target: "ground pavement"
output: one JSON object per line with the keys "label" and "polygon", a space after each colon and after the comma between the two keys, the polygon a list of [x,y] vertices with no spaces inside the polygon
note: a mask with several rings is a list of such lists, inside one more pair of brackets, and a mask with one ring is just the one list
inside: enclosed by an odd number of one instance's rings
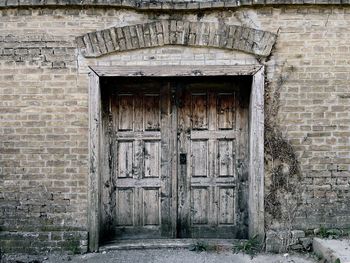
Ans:
{"label": "ground pavement", "polygon": [[209,252],[196,252],[185,249],[136,249],[132,250],[121,250],[107,251],[100,253],[92,253],[81,255],[52,255],[36,257],[24,256],[11,257],[7,256],[3,261],[5,263],[11,262],[22,263],[22,262],[29,263],[50,263],[72,262],[81,263],[148,263],[315,263],[317,261],[307,254],[303,255],[289,254],[281,254],[277,255],[273,254],[262,254],[252,257],[248,255],[238,254],[232,253],[231,251]]}

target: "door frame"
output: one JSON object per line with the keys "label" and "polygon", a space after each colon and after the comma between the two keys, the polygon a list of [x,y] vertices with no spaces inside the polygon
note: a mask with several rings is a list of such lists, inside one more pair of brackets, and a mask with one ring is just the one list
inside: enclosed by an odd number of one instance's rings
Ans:
{"label": "door frame", "polygon": [[252,76],[252,83],[249,106],[249,165],[248,169],[249,177],[248,213],[249,217],[248,224],[250,238],[257,235],[263,238],[264,234],[264,66],[257,64],[253,65],[217,66],[106,66],[96,66],[90,67],[89,78],[89,161],[88,190],[88,241],[89,252],[98,251],[100,238],[101,226],[101,177],[105,174],[109,174],[109,166],[105,164],[108,159],[108,151],[105,150],[109,142],[106,138],[107,130],[108,125],[104,125],[102,116],[103,112],[100,79],[102,77],[172,77],[221,76]]}

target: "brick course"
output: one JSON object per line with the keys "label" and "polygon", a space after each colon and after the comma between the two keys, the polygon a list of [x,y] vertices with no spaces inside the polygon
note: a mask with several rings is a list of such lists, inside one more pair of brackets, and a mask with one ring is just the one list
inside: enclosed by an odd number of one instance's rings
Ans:
{"label": "brick course", "polygon": [[[112,27],[121,29],[127,26],[154,22],[155,16],[167,20],[172,18],[172,14],[143,13],[115,8],[103,8],[70,9],[65,7],[45,8],[4,8],[0,10],[0,204],[0,247],[5,251],[12,251],[21,246],[11,243],[21,238],[30,251],[61,249],[68,250],[77,245],[86,250],[88,155],[88,65],[227,65],[262,63],[266,64],[266,83],[275,86],[281,83],[280,108],[276,119],[289,143],[293,146],[301,166],[302,178],[300,185],[302,196],[293,227],[307,229],[323,226],[328,227],[350,227],[350,192],[350,143],[349,82],[350,8],[343,6],[281,6],[275,7],[243,8],[235,10],[213,10],[197,17],[194,13],[177,14],[176,20],[184,20],[192,22],[217,23],[248,27],[270,32],[278,32],[277,42],[270,57],[265,60],[243,52],[206,47],[162,46],[116,52],[111,52],[115,46],[112,36],[103,51],[109,54],[96,58],[83,57],[77,47],[76,38],[91,32],[101,32],[95,38],[106,38],[104,30]],[[272,220],[267,227],[275,229],[283,227],[283,222]],[[69,249],[68,237],[64,236],[64,231],[68,231],[76,239]],[[133,32],[129,27],[131,39],[138,34],[137,27]],[[132,43],[125,43],[124,49],[132,47]]]}
{"label": "brick course", "polygon": [[157,2],[153,1],[131,0],[4,0],[0,3],[0,7],[33,7],[53,6],[51,7],[61,6],[68,7],[66,6],[91,7],[121,7],[132,8],[142,10],[187,10],[210,9],[219,8],[256,7],[267,6],[300,5],[350,5],[350,0],[295,0],[291,1],[281,0],[249,0],[207,1],[186,1],[180,0],[172,1],[166,0]]}

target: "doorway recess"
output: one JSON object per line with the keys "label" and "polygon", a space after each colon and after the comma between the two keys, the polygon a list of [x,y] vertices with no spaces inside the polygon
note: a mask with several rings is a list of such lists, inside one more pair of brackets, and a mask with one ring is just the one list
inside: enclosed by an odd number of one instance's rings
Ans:
{"label": "doorway recess", "polygon": [[264,101],[264,68],[260,65],[245,65],[241,66],[222,66],[180,67],[175,66],[149,67],[93,67],[90,72],[89,105],[90,145],[89,204],[88,219],[90,251],[97,251],[101,241],[109,235],[113,238],[129,239],[152,238],[242,238],[249,236],[264,234],[264,205],[263,201],[264,165],[263,159]]}

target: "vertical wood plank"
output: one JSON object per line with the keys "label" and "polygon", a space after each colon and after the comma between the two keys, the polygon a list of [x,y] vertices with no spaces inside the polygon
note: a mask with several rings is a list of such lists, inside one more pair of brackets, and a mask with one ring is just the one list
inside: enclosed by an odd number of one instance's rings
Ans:
{"label": "vertical wood plank", "polygon": [[234,117],[233,119],[234,113],[234,102],[235,102],[234,98],[232,98],[233,94],[231,93],[224,93],[218,95],[217,104],[217,114],[218,128],[221,129],[233,129],[234,123]]}
{"label": "vertical wood plank", "polygon": [[209,201],[208,206],[209,210],[208,219],[208,224],[213,227],[217,226],[218,224],[218,215],[219,207],[218,209],[219,204],[217,196],[218,195],[217,191],[217,187],[213,185],[212,185],[208,187]]}
{"label": "vertical wood plank", "polygon": [[100,226],[100,194],[99,196],[100,188],[100,147],[101,125],[101,98],[99,78],[93,71],[89,73],[90,78],[89,99],[89,129],[90,133],[89,148],[90,163],[89,172],[89,180],[88,184],[89,186],[88,197],[89,203],[88,210],[88,224],[89,246],[89,251],[93,252],[98,251]]}
{"label": "vertical wood plank", "polygon": [[119,113],[119,107],[118,96],[113,92],[111,92],[110,95],[110,109],[112,117],[112,126],[114,134],[118,131],[119,127],[119,116],[118,111]]}
{"label": "vertical wood plank", "polygon": [[[115,136],[118,129],[119,122],[118,111],[119,113],[118,106],[118,99],[117,95],[114,90],[110,92],[110,109],[111,119],[112,123],[110,128],[111,130],[109,135],[110,139],[111,148],[109,157],[111,166],[110,167],[110,183],[109,187],[111,202],[110,200],[111,208],[111,214],[113,218],[111,227],[114,227],[116,224],[117,207],[116,203],[117,193],[116,195],[117,189],[118,165],[119,165],[117,155],[118,157],[118,144]],[[114,230],[110,230],[108,234],[113,233]]]}
{"label": "vertical wood plank", "polygon": [[[191,167],[190,156],[187,156],[187,164],[181,164],[178,162],[178,211],[177,236],[183,238],[190,237],[191,216],[190,212],[191,208],[190,179]],[[188,131],[190,132],[191,126],[191,94],[187,91],[185,87],[182,83],[178,83],[177,90],[177,98],[180,102],[178,110],[179,113],[178,118],[178,154],[188,154],[189,148],[189,140],[188,139],[190,135]]]}
{"label": "vertical wood plank", "polygon": [[208,207],[210,197],[209,194],[209,189],[207,188],[194,188],[194,186],[191,190],[191,196],[192,194],[191,200],[191,204],[192,212],[191,210],[192,218],[192,223],[193,225],[204,224],[208,224],[209,209],[209,205]]}
{"label": "vertical wood plank", "polygon": [[159,177],[160,171],[160,155],[161,157],[160,148],[160,142],[156,141],[145,141],[144,144],[144,176],[145,178],[150,177]]}
{"label": "vertical wood plank", "polygon": [[172,220],[171,219],[172,233],[173,238],[177,237],[176,228],[179,215],[178,212],[178,153],[178,108],[176,104],[177,96],[176,86],[173,82],[169,82],[169,92],[170,92],[169,96],[171,96],[170,105],[171,110],[170,113],[170,127],[171,125],[170,134],[170,145],[169,149],[172,162],[171,163],[171,195],[172,196],[171,201],[171,213],[170,213]]}
{"label": "vertical wood plank", "polygon": [[118,116],[119,116],[118,126],[118,130],[124,131],[129,130],[133,130],[134,116],[134,97],[130,94],[124,94],[118,96],[118,104],[119,112]]}
{"label": "vertical wood plank", "polygon": [[264,232],[264,157],[264,83],[264,68],[262,67],[253,77],[252,90],[250,100],[250,107],[249,111],[250,115],[250,125],[249,136],[250,140],[249,145],[249,201],[248,205],[249,209],[249,233],[251,237],[255,235],[260,235],[262,239]]}
{"label": "vertical wood plank", "polygon": [[134,226],[137,227],[143,226],[143,188],[139,186],[134,186],[134,197],[135,195],[134,202]]}
{"label": "vertical wood plank", "polygon": [[158,188],[144,188],[143,190],[143,194],[142,198],[143,202],[143,207],[142,211],[143,215],[143,226],[152,225],[159,225],[160,223],[160,212],[159,205],[160,201],[159,190]]}
{"label": "vertical wood plank", "polygon": [[173,167],[176,162],[176,158],[174,158],[174,152],[176,152],[174,146],[174,138],[172,118],[171,106],[171,91],[170,86],[168,82],[162,84],[160,92],[160,100],[161,128],[161,158],[160,162],[161,184],[161,235],[164,237],[174,237],[174,222],[172,221],[176,221],[172,214],[174,207],[172,207],[172,198],[173,185],[174,176],[176,180],[176,173],[174,173]]}
{"label": "vertical wood plank", "polygon": [[[207,93],[208,103],[207,107],[208,115],[208,127],[209,131],[217,131],[217,92],[207,88]],[[211,178],[216,178],[218,169],[217,164],[217,158],[218,154],[216,144],[217,146],[217,140],[210,135],[208,138],[208,166],[206,167],[208,170],[208,176]],[[208,205],[209,209],[209,218],[208,223],[212,226],[216,226],[218,221],[218,211],[217,188],[214,184],[209,187],[209,201]]]}
{"label": "vertical wood plank", "polygon": [[144,123],[144,129],[145,131],[150,130],[159,130],[160,128],[160,101],[159,94],[147,94],[143,97],[144,103],[144,115],[143,119]]}
{"label": "vertical wood plank", "polygon": [[118,143],[117,152],[118,156],[117,163],[118,163],[117,170],[118,178],[123,178],[132,177],[133,175],[133,158],[134,155],[133,150],[133,142],[131,141],[119,141]]}
{"label": "vertical wood plank", "polygon": [[235,206],[234,193],[234,189],[232,188],[225,188],[221,187],[220,189],[219,187],[219,224],[234,224],[235,212],[236,211]]}
{"label": "vertical wood plank", "polygon": [[191,175],[195,177],[207,177],[208,173],[208,141],[206,140],[192,140],[192,142],[188,141],[187,143],[190,143],[191,147]]}
{"label": "vertical wood plank", "polygon": [[120,188],[122,189],[118,189],[117,194],[117,225],[120,226],[133,226],[134,224],[134,205],[135,201],[134,194],[134,189],[132,188],[125,188],[127,189]]}
{"label": "vertical wood plank", "polygon": [[137,139],[133,141],[133,154],[132,158],[133,162],[132,171],[132,177],[139,180],[144,177],[143,172],[144,174],[143,167],[143,151],[144,143],[141,139]]}
{"label": "vertical wood plank", "polygon": [[144,95],[141,91],[137,93],[135,92],[133,96],[135,102],[133,115],[134,121],[134,132],[144,131],[144,124],[143,126],[144,119],[144,109],[143,111],[144,104],[143,106],[144,98],[143,100]]}
{"label": "vertical wood plank", "polygon": [[200,130],[209,128],[208,127],[208,123],[207,102],[207,94],[192,94],[192,106],[191,110],[192,128]]}
{"label": "vertical wood plank", "polygon": [[110,89],[101,89],[101,107],[102,123],[101,127],[102,131],[100,140],[101,154],[100,164],[101,168],[101,190],[100,195],[101,197],[100,222],[104,222],[100,226],[100,235],[108,238],[113,231],[113,227],[115,223],[116,206],[115,181],[114,149],[115,145],[114,135],[114,129],[113,118],[111,110],[113,105],[115,104],[113,100],[116,99],[111,94]]}
{"label": "vertical wood plank", "polygon": [[[134,140],[134,149],[133,164],[134,162],[133,171],[133,178],[140,182],[144,176],[143,165],[143,156],[144,156],[143,152],[144,142],[140,139],[136,139],[138,140]],[[135,185],[135,206],[134,204],[135,210],[135,225],[138,226],[142,226],[143,207],[142,200],[142,187]]]}
{"label": "vertical wood plank", "polygon": [[[247,92],[244,85],[236,85],[237,90],[235,95],[236,101],[235,112],[236,124],[235,128],[237,132],[235,155],[236,153],[235,168],[235,172],[236,178],[239,183],[236,188],[237,189],[235,201],[235,206],[237,213],[235,219],[237,223],[242,222],[248,218],[249,218],[248,204],[249,190],[249,186],[248,182],[249,172],[248,170],[249,166],[249,110],[250,96],[248,96],[249,92]],[[245,223],[244,227],[247,225]]]}
{"label": "vertical wood plank", "polygon": [[[208,119],[208,128],[210,131],[214,131],[217,130],[217,107],[216,102],[217,104],[216,92],[215,92],[211,90],[207,90],[207,92],[206,96],[208,101],[206,107],[207,105]],[[210,139],[212,139],[211,137]]]}
{"label": "vertical wood plank", "polygon": [[235,160],[234,151],[235,147],[234,145],[234,141],[232,140],[220,140],[216,143],[218,143],[218,176],[223,176],[225,177],[230,176],[234,176],[234,158]]}
{"label": "vertical wood plank", "polygon": [[[134,154],[133,158],[134,160],[133,175],[134,179],[140,181],[144,177],[143,164],[143,153],[144,143],[141,137],[134,140]],[[134,127],[133,132],[144,132],[143,121],[143,99],[144,95],[143,92],[134,92],[133,94],[135,103],[134,106],[134,110],[133,114],[134,118]],[[143,205],[142,201],[143,191],[142,187],[138,186],[135,186],[136,197],[135,200],[135,226],[143,226]]]}

